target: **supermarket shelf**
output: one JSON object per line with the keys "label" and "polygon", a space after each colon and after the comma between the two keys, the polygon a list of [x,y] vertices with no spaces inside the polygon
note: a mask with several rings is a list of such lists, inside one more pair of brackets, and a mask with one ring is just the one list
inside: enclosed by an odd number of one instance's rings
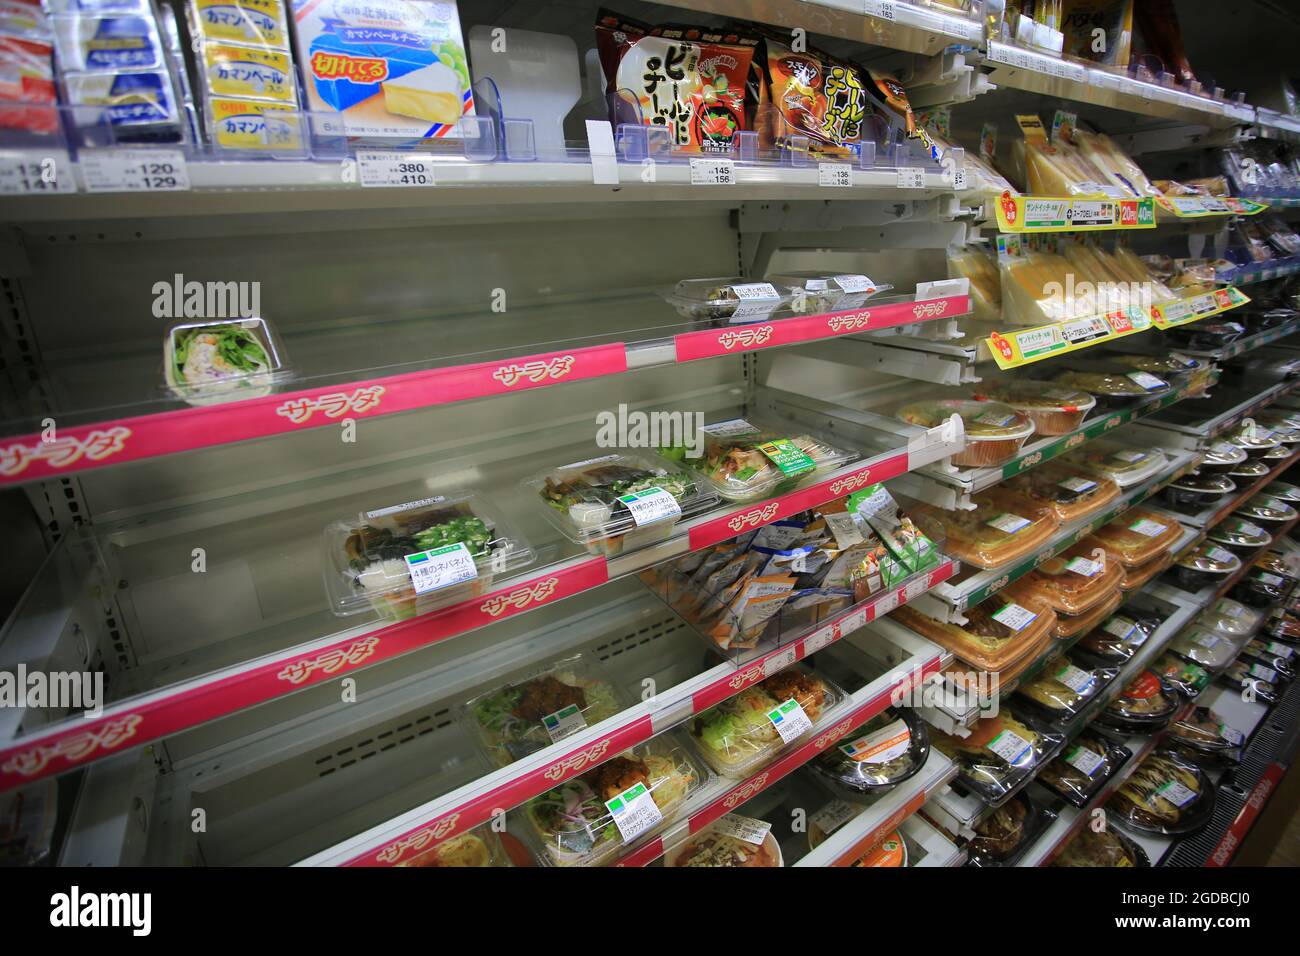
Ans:
{"label": "supermarket shelf", "polygon": [[1300,380],[1274,384],[1259,392],[1247,392],[1237,389],[1224,389],[1210,397],[1207,401],[1212,413],[1198,416],[1191,413],[1203,410],[1201,405],[1183,406],[1149,417],[1135,426],[1135,430],[1150,436],[1158,443],[1172,442],[1186,448],[1199,448],[1204,447],[1235,427],[1245,418],[1266,407],[1287,398],[1300,389]]}
{"label": "supermarket shelf", "polygon": [[1179,353],[1218,362],[1226,361],[1285,338],[1300,330],[1300,317],[1286,321],[1272,328],[1239,339],[1218,350],[1200,351],[1179,348]]}
{"label": "supermarket shelf", "polygon": [[1162,303],[1152,308],[1153,324],[1158,328],[1163,330],[1177,327],[1223,313],[1249,303],[1250,299],[1243,292],[1230,286],[1207,293],[1182,298],[1176,302]]}
{"label": "supermarket shelf", "polygon": [[[809,315],[781,315],[747,324],[707,328],[683,322],[674,309],[655,295],[547,307],[497,315],[460,315],[431,322],[426,318],[367,324],[364,337],[354,328],[299,335],[286,342],[285,352],[301,366],[295,386],[270,395],[200,407],[146,389],[141,401],[141,384],[157,380],[157,352],[77,357],[47,369],[54,407],[37,407],[29,420],[0,425],[0,486],[70,476],[91,469],[334,425],[345,419],[358,420],[679,363],[837,337],[966,313],[970,303],[962,284],[943,280],[940,295],[922,299],[885,297],[862,308]],[[375,371],[394,355],[419,355],[433,348],[430,328],[437,327],[438,357]],[[490,355],[474,354],[475,342],[524,339],[522,346]],[[48,414],[59,422],[57,441],[43,441],[37,422]]]}
{"label": "supermarket shelf", "polygon": [[1300,449],[1286,459],[1282,459],[1263,476],[1243,489],[1239,488],[1226,503],[1213,505],[1195,514],[1188,514],[1178,511],[1173,511],[1180,521],[1205,532],[1217,525],[1228,517],[1247,500],[1260,492],[1263,488],[1277,479],[1281,474],[1300,460]]}
{"label": "supermarket shelf", "polygon": [[1268,203],[1255,200],[1232,197],[1174,197],[1156,196],[1158,223],[1174,222],[1207,221],[1212,223],[1238,215],[1256,215],[1268,208]]}
{"label": "supermarket shelf", "polygon": [[[1217,586],[1208,586],[1194,593],[1182,591],[1172,582],[1162,582],[1162,586],[1169,588],[1172,592],[1182,594],[1185,599],[1203,606],[1207,606],[1225,595],[1255,567],[1255,558],[1243,562],[1240,568]],[[1292,530],[1300,519],[1294,519],[1282,524],[1275,529],[1270,529],[1275,541],[1281,539]]]}
{"label": "supermarket shelf", "polygon": [[[1242,285],[1275,279],[1293,275],[1300,271],[1300,257],[1281,257],[1280,258],[1247,264],[1238,266],[1232,280],[1233,285]],[[1294,203],[1300,206],[1300,198]],[[1272,199],[1271,203],[1278,202]]]}

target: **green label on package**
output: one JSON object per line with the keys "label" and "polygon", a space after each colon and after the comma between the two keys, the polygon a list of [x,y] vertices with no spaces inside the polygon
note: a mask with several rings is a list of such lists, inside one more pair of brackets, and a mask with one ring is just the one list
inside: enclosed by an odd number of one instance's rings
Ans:
{"label": "green label on package", "polygon": [[790,439],[777,439],[758,446],[759,450],[786,475],[801,475],[815,470],[817,464]]}

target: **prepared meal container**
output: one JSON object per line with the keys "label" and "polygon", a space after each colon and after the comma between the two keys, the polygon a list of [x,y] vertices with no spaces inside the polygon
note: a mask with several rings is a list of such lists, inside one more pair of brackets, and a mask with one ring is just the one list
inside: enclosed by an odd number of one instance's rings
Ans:
{"label": "prepared meal container", "polygon": [[1300,514],[1292,504],[1265,494],[1261,494],[1253,497],[1233,513],[1253,522],[1280,524],[1293,520]]}
{"label": "prepared meal container", "polygon": [[1271,544],[1273,540],[1272,535],[1261,526],[1243,518],[1233,518],[1219,523],[1207,532],[1207,540],[1240,556],[1250,553]]}
{"label": "prepared meal container", "polygon": [[889,708],[825,751],[811,762],[812,771],[836,787],[845,789],[855,795],[875,795],[887,792],[916,774],[927,761],[930,747],[927,725],[910,710]]}
{"label": "prepared meal container", "polygon": [[1144,482],[1166,468],[1169,463],[1160,449],[1138,449],[1103,440],[1093,442],[1064,456],[1065,460],[1092,474],[1112,480],[1122,489]]}
{"label": "prepared meal container", "polygon": [[737,868],[778,868],[784,866],[782,851],[768,823],[734,814],[726,814],[704,831],[667,850],[664,856],[664,865],[670,867]]}
{"label": "prepared meal container", "polygon": [[981,384],[973,393],[974,399],[1001,403],[1013,408],[1029,417],[1037,434],[1045,436],[1065,435],[1076,430],[1096,404],[1096,399],[1086,391],[1045,382],[1007,380]]}
{"label": "prepared meal container", "polygon": [[1027,556],[1045,544],[1058,531],[1060,523],[1051,509],[1005,488],[999,486],[971,495],[970,501],[976,506],[973,510],[951,511],[921,505],[916,511],[943,525],[947,535],[946,547],[949,555],[981,568],[990,569],[999,567]]}
{"label": "prepared meal container", "polygon": [[1151,733],[1168,725],[1178,709],[1180,700],[1176,690],[1165,682],[1155,673],[1148,669],[1137,675],[1097,717],[1099,723],[1122,731],[1136,733]]}
{"label": "prepared meal container", "polygon": [[1217,587],[1241,568],[1241,560],[1230,551],[1207,541],[1196,548],[1185,551],[1175,560],[1175,573],[1178,586],[1189,591],[1197,591],[1210,586]]}
{"label": "prepared meal container", "polygon": [[1168,381],[1151,373],[1136,370],[1129,372],[1092,370],[1068,370],[1056,376],[1055,380],[1058,384],[1071,386],[1108,399],[1133,399],[1158,396],[1167,393],[1172,387]]}
{"label": "prepared meal container", "polygon": [[1094,535],[1108,552],[1112,553],[1127,567],[1138,567],[1157,556],[1162,551],[1166,551],[1183,535],[1182,526],[1170,517],[1140,507],[1131,509],[1096,531]]}
{"label": "prepared meal container", "polygon": [[1096,832],[1086,825],[1077,829],[1063,849],[1050,865],[1056,867],[1121,868],[1141,868],[1150,866],[1149,859],[1141,847],[1125,835],[1112,828]]}
{"label": "prepared meal container", "polygon": [[1139,618],[1129,613],[1116,613],[1089,632],[1074,646],[1106,664],[1122,664],[1132,658],[1137,649],[1145,643],[1159,626],[1159,620]]}
{"label": "prepared meal container", "polygon": [[1208,322],[1202,321],[1170,330],[1169,334],[1172,340],[1180,347],[1195,351],[1214,351],[1230,344],[1245,333],[1245,327],[1236,322]]}
{"label": "prepared meal container", "polygon": [[955,414],[962,418],[967,445],[963,451],[950,457],[950,462],[957,467],[987,467],[1001,464],[1015,457],[1024,443],[1035,431],[1030,418],[1008,405],[999,403],[954,399],[918,401],[901,407],[895,414],[903,422],[926,428],[938,426]]}
{"label": "prepared meal container", "polygon": [[792,296],[788,290],[780,290],[770,281],[754,281],[739,277],[688,279],[679,281],[672,291],[662,296],[684,317],[698,319],[726,319],[732,322],[738,322],[761,319],[779,308],[789,306]]}
{"label": "prepared meal container", "polygon": [[1065,747],[1060,754],[1039,772],[1036,780],[1074,806],[1082,808],[1132,756],[1132,752],[1120,743],[1092,729],[1086,729]]}
{"label": "prepared meal container", "polygon": [[1259,627],[1263,619],[1259,613],[1246,605],[1226,597],[1220,599],[1211,607],[1202,612],[1197,619],[1202,626],[1233,639],[1244,637],[1254,633]]}
{"label": "prepared meal container", "polygon": [[674,734],[662,735],[621,754],[529,801],[523,811],[541,844],[545,861],[557,866],[600,866],[612,861],[627,843],[660,829],[681,811],[687,799],[711,779],[706,769],[699,766]]}
{"label": "prepared meal container", "polygon": [[1238,479],[1244,478],[1249,479],[1258,479],[1268,474],[1270,470],[1269,466],[1262,461],[1247,460],[1234,467],[1227,473],[1232,477]]}
{"label": "prepared meal container", "polygon": [[876,284],[867,275],[844,273],[829,273],[811,271],[773,274],[766,276],[766,281],[790,296],[794,312],[823,312],[857,308],[873,296],[893,288],[890,283]]}
{"label": "prepared meal container", "polygon": [[975,836],[966,843],[970,865],[982,867],[999,866],[1011,866],[1033,842],[1052,819],[1043,808],[1036,806],[1025,793],[1021,792],[985,816],[974,828]]}
{"label": "prepared meal container", "polygon": [[1264,488],[1262,494],[1294,505],[1300,502],[1300,487],[1285,482],[1275,481]]}
{"label": "prepared meal container", "polygon": [[1177,353],[1170,353],[1164,356],[1135,354],[1119,355],[1108,357],[1111,363],[1140,371],[1148,372],[1161,377],[1188,374],[1204,369],[1206,363],[1199,359]]}
{"label": "prepared meal container", "polygon": [[1276,462],[1290,458],[1292,454],[1292,450],[1289,445],[1279,444],[1279,446],[1265,453],[1261,461],[1273,467]]}
{"label": "prepared meal container", "polygon": [[1114,680],[1118,673],[1118,668],[1106,668],[1092,665],[1080,657],[1073,657],[1068,653],[1043,667],[1033,679],[1018,686],[1017,693],[1032,702],[1050,720],[1057,723],[1066,722],[1075,717],[1106,687]]}
{"label": "prepared meal container", "polygon": [[1245,450],[1225,441],[1219,441],[1210,446],[1203,455],[1201,463],[1198,469],[1202,474],[1227,474],[1248,460]]}
{"label": "prepared meal container", "polygon": [[661,456],[695,471],[715,493],[730,501],[746,502],[780,495],[796,487],[819,471],[835,468],[860,456],[857,452],[839,448],[817,437],[772,427],[742,419],[733,419],[705,425],[703,454],[696,458],[687,457],[685,447],[660,448]]}
{"label": "prepared meal container", "polygon": [[703,488],[691,474],[679,465],[648,453],[626,452],[558,466],[539,473],[523,481],[523,487],[541,498],[551,523],[565,536],[596,554],[614,555],[670,537],[678,520],[700,514],[718,502],[717,495]]}
{"label": "prepared meal container", "polygon": [[1003,482],[1003,487],[1023,494],[1031,500],[1051,508],[1056,517],[1062,522],[1071,522],[1085,517],[1106,506],[1119,495],[1119,488],[1113,481],[1084,471],[1078,467],[1065,462],[1053,461]]}
{"label": "prepared meal container", "polygon": [[959,738],[936,730],[932,735],[932,742],[935,747],[958,762],[958,776],[965,786],[992,806],[1003,804],[1023,781],[1037,770],[1064,738],[1048,730],[1046,725],[1013,709],[1004,702],[998,714],[978,720],[971,726],[969,736]]}
{"label": "prepared meal container", "polygon": [[1277,450],[1281,443],[1264,430],[1243,427],[1236,430],[1228,435],[1226,440],[1231,444],[1243,450],[1250,460],[1262,460],[1268,453]]}
{"label": "prepared meal container", "polygon": [[1280,603],[1285,600],[1289,589],[1269,583],[1258,576],[1248,576],[1235,584],[1230,593],[1233,598],[1255,608],[1263,610]]}
{"label": "prepared meal container", "polygon": [[1188,834],[1200,829],[1208,822],[1213,812],[1214,787],[1203,771],[1184,757],[1168,749],[1161,749],[1145,758],[1107,803],[1106,808],[1128,826],[1138,831],[1174,835]]}
{"label": "prepared meal container", "polygon": [[1124,568],[1124,579],[1121,583],[1120,590],[1126,594],[1140,589],[1155,577],[1171,567],[1175,557],[1172,552],[1166,551],[1139,566]]}
{"label": "prepared meal container", "polygon": [[1277,681],[1277,674],[1261,664],[1243,659],[1237,659],[1222,674],[1223,680],[1230,686],[1248,691],[1254,698],[1267,704],[1276,704],[1280,698],[1281,690]]}
{"label": "prepared meal container", "polygon": [[1267,642],[1256,639],[1248,642],[1242,651],[1242,658],[1249,664],[1260,664],[1277,674],[1277,680],[1285,682],[1295,679],[1296,668],[1293,650],[1276,642]]}
{"label": "prepared meal container", "polygon": [[475,696],[464,705],[464,715],[490,760],[498,767],[504,767],[618,713],[630,704],[604,672],[598,660],[579,653],[528,670],[513,676],[500,687]]}
{"label": "prepared meal container", "polygon": [[1185,659],[1167,650],[1151,666],[1151,670],[1162,678],[1187,699],[1195,699],[1209,684],[1212,678],[1208,671],[1200,665]]}
{"label": "prepared meal container", "polygon": [[532,564],[536,556],[527,542],[500,518],[488,499],[474,492],[462,491],[378,508],[328,525],[323,532],[323,564],[325,585],[334,614],[345,617],[371,608],[393,621],[410,618],[490,591],[494,576]]}
{"label": "prepared meal container", "polygon": [[1245,735],[1228,725],[1208,707],[1198,706],[1187,717],[1174,723],[1169,730],[1169,742],[1183,752],[1195,763],[1204,767],[1210,766],[1227,767],[1239,763],[1242,757],[1242,748],[1246,740]]}
{"label": "prepared meal container", "polygon": [[1186,659],[1212,670],[1217,670],[1223,667],[1233,659],[1237,649],[1237,643],[1214,630],[1197,625],[1193,625],[1179,635],[1168,645],[1168,649]]}
{"label": "prepared meal container", "polygon": [[729,777],[745,777],[767,764],[788,744],[808,734],[824,713],[842,699],[843,694],[835,685],[806,668],[796,665],[774,675],[695,717],[691,724],[691,737],[706,762],[719,774]]}
{"label": "prepared meal container", "polygon": [[850,866],[856,868],[907,868],[909,855],[906,841],[899,830],[895,830],[884,838],[881,842],[854,861]]}
{"label": "prepared meal container", "polygon": [[1164,489],[1163,496],[1170,505],[1185,512],[1194,513],[1219,502],[1236,490],[1236,483],[1230,478],[1224,475],[1202,474],[1196,473],[1184,476],[1171,482]]}
{"label": "prepared meal container", "polygon": [[398,863],[401,867],[448,867],[471,868],[508,867],[512,865],[497,835],[489,825],[482,825],[465,833],[455,835],[428,849]]}
{"label": "prepared meal container", "polygon": [[939,621],[908,606],[899,607],[890,618],[944,647],[969,665],[992,672],[1002,672],[1030,654],[1045,646],[1056,623],[1056,613],[1040,598],[1026,597],[1019,601],[997,594],[964,611],[967,623],[963,625]]}
{"label": "prepared meal container", "polygon": [[1053,636],[1058,639],[1065,640],[1087,633],[1107,620],[1123,602],[1125,596],[1118,588],[1096,606],[1085,612],[1078,615],[1058,614]]}
{"label": "prepared meal container", "polygon": [[289,375],[278,338],[264,319],[257,317],[175,323],[170,327],[164,340],[164,378],[166,386],[176,396],[192,406],[203,406],[229,401],[260,397],[271,393],[275,385],[287,380]]}
{"label": "prepared meal container", "polygon": [[1017,594],[1029,594],[1040,598],[1060,614],[1080,615],[1099,605],[1118,590],[1124,574],[1123,566],[1117,561],[1107,560],[1105,552],[1094,539],[1085,538],[1060,554],[1045,561],[1018,581],[1013,586]]}

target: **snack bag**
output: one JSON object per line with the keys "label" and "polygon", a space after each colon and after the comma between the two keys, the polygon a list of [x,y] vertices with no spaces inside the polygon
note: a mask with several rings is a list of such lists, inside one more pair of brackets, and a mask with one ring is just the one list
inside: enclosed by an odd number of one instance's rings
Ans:
{"label": "snack bag", "polygon": [[867,73],[870,79],[868,89],[876,101],[875,105],[880,113],[893,119],[893,125],[900,128],[907,139],[914,140],[928,152],[931,159],[936,161],[940,159],[940,149],[926,130],[917,123],[905,90],[893,76],[867,69]]}
{"label": "snack bag", "polygon": [[848,157],[858,152],[871,108],[862,72],[856,67],[815,51],[797,52],[780,39],[765,34],[750,98],[761,147],[789,148],[791,136],[808,136],[810,152],[824,156]]}

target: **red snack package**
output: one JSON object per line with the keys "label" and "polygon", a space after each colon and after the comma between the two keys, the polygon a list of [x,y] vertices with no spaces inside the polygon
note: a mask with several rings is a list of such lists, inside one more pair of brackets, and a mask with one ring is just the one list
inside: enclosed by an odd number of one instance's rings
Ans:
{"label": "red snack package", "polygon": [[843,157],[853,154],[863,139],[865,123],[871,111],[862,73],[858,68],[815,51],[797,52],[782,40],[764,34],[756,76],[761,77],[751,95],[760,145],[765,148],[789,148],[790,136],[808,136],[810,151],[818,154]]}

